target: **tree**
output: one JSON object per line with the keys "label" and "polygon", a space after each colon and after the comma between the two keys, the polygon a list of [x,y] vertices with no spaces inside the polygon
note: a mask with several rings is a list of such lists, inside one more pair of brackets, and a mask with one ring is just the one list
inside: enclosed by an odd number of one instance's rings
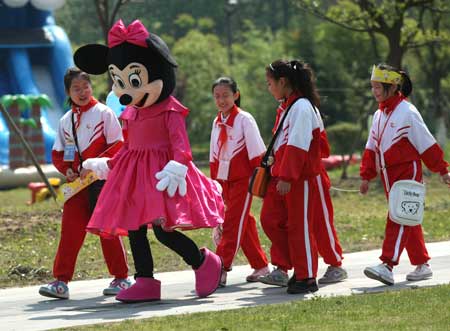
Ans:
{"label": "tree", "polygon": [[177,87],[175,93],[178,98],[191,110],[191,115],[187,119],[188,128],[191,141],[196,143],[209,141],[209,133],[210,135],[213,120],[216,115],[215,105],[212,97],[211,86],[214,80],[219,76],[229,74],[227,66],[227,57],[225,48],[220,42],[217,36],[210,34],[205,34],[195,29],[190,31],[182,38],[178,40],[171,50],[179,65],[177,76]]}
{"label": "tree", "polygon": [[265,68],[272,62],[277,59],[294,57],[286,50],[286,40],[290,37],[287,32],[279,31],[275,34],[268,28],[264,30],[258,29],[251,21],[244,21],[242,28],[242,35],[239,41],[233,45],[233,50],[235,62],[231,69],[231,74],[236,80],[241,93],[241,105],[243,109],[253,114],[257,122],[261,133],[267,142],[272,134],[271,130],[275,121],[275,111],[277,107],[277,101],[268,93],[265,72]]}
{"label": "tree", "polygon": [[132,1],[130,0],[95,0],[95,6],[97,14],[103,34],[104,39],[106,45],[108,42],[108,33],[110,29],[115,22],[117,14],[121,6],[122,6]]}
{"label": "tree", "polygon": [[[341,155],[342,159],[342,170],[341,179],[348,179],[347,168],[352,156],[353,156],[353,152],[357,146],[358,144],[360,148],[362,144],[361,139],[361,132],[360,128],[356,125],[352,123],[346,122],[340,122],[328,127],[327,131],[329,138],[330,142],[332,142],[332,149],[334,153]],[[349,157],[346,161],[346,156],[347,152]]]}
{"label": "tree", "polygon": [[[445,95],[442,90],[442,84],[444,80],[449,77],[450,67],[450,45],[441,43],[431,43],[425,47],[415,50],[415,54],[419,61],[420,65],[421,81],[424,81],[424,88],[427,93],[424,96],[426,99],[425,105],[429,104],[431,118],[435,119],[436,133],[437,139],[441,146],[445,147],[447,136],[447,127],[449,126],[448,109],[450,105],[450,100]],[[437,37],[450,34],[450,25],[447,18],[450,8],[448,4],[442,3],[438,10],[431,8],[424,9],[421,13],[419,25],[425,35],[424,26],[426,21],[433,26],[433,30]]]}
{"label": "tree", "polygon": [[418,20],[421,10],[429,9],[438,10],[438,6],[441,5],[441,1],[431,0],[406,0],[402,1],[382,0],[360,0],[356,1],[344,0],[337,0],[334,5],[328,6],[331,1],[307,0],[293,0],[299,7],[315,15],[332,23],[356,32],[364,32],[369,34],[373,41],[374,52],[378,55],[378,47],[375,35],[380,35],[385,38],[388,44],[388,53],[385,59],[386,62],[396,67],[401,68],[404,55],[408,49],[421,46],[438,41],[442,41],[442,37],[437,38],[433,32],[433,27],[428,27],[418,28]]}

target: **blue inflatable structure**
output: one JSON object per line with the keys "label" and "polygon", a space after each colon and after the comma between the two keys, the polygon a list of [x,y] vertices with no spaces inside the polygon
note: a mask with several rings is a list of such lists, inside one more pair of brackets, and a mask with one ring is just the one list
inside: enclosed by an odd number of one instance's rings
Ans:
{"label": "blue inflatable structure", "polygon": [[[51,11],[37,9],[30,3],[20,8],[8,7],[0,4],[0,96],[7,94],[47,94],[52,102],[53,108],[43,108],[41,121],[44,137],[46,162],[51,164],[51,151],[59,119],[64,113],[65,94],[63,80],[65,72],[73,63],[71,46],[66,34],[61,28],[56,25]],[[0,115],[0,166],[7,166],[9,162],[9,131],[4,118]]]}

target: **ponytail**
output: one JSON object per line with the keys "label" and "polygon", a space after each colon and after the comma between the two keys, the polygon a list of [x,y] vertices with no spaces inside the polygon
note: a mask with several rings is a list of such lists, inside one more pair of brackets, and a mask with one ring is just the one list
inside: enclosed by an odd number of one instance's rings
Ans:
{"label": "ponytail", "polygon": [[400,92],[406,97],[407,97],[411,94],[413,87],[412,81],[411,80],[408,74],[404,71],[399,71],[402,77],[402,83],[400,88]]}
{"label": "ponytail", "polygon": [[320,107],[320,97],[315,82],[315,77],[312,68],[306,63],[295,59],[290,61],[278,60],[273,62],[266,67],[266,74],[278,81],[281,77],[285,77],[293,90],[299,93],[310,101],[315,107]]}

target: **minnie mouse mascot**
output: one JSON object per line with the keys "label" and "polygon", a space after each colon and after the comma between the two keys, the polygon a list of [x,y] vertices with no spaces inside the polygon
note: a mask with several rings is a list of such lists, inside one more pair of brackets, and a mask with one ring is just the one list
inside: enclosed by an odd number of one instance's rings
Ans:
{"label": "minnie mouse mascot", "polygon": [[214,228],[223,222],[224,207],[219,188],[194,166],[185,125],[185,118],[190,111],[171,95],[175,85],[175,70],[177,64],[164,41],[157,36],[149,33],[138,19],[126,27],[120,19],[109,31],[108,46],[93,44],[83,46],[74,53],[74,61],[79,68],[91,74],[101,74],[108,71],[113,81],[113,91],[119,97],[120,103],[127,106],[120,117],[123,123],[125,143],[121,150],[112,158],[93,158],[85,161],[82,166],[93,171],[102,179],[108,179],[100,195],[96,208],[86,230],[107,237],[128,235],[136,270],[134,285],[119,292],[115,299],[127,303],[160,300],[160,281],[153,278],[153,260],[146,229],[152,227],[158,240],[183,258],[195,270],[196,292],[199,297],[206,297],[215,291],[219,284],[222,266],[221,258],[206,248],[199,248],[191,239],[174,229]]}

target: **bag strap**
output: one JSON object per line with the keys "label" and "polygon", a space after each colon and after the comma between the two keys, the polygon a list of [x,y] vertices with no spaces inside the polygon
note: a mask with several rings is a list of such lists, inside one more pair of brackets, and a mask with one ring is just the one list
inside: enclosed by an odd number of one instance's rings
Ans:
{"label": "bag strap", "polygon": [[282,129],[284,121],[287,116],[288,112],[294,103],[298,101],[301,98],[299,97],[292,102],[286,110],[279,124],[277,129],[272,138],[268,146],[265,154],[261,162],[261,166],[268,169],[269,165],[267,163],[273,148],[276,139]]}
{"label": "bag strap", "polygon": [[79,147],[77,135],[74,120],[74,114],[72,111],[72,117],[71,115],[72,123],[72,132],[74,139],[75,144],[77,151],[78,156],[80,161],[80,169],[82,169],[83,157],[82,159],[81,153]]}

